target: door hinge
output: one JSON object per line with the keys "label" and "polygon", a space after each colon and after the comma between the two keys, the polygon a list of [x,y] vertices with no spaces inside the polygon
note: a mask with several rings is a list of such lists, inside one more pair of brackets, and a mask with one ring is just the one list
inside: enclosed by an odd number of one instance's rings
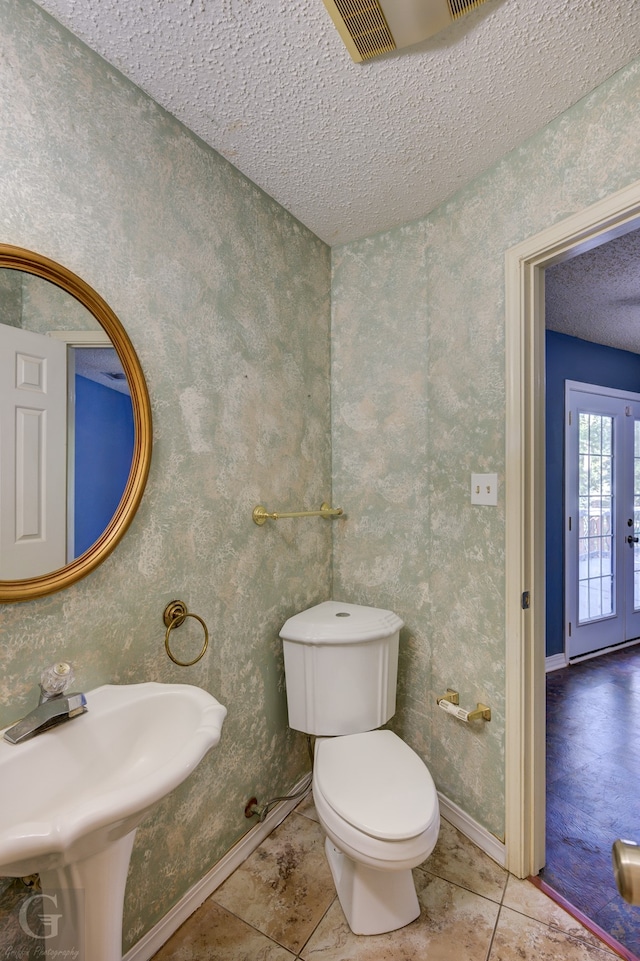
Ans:
{"label": "door hinge", "polygon": [[523,611],[530,608],[530,592],[525,590],[522,594],[521,603]]}
{"label": "door hinge", "polygon": [[572,625],[570,621],[568,624],[568,636],[571,637],[572,635]]}

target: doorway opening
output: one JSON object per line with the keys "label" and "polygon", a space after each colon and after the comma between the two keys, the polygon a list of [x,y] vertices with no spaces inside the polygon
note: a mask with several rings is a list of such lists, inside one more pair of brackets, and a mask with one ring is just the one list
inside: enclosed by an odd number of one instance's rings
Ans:
{"label": "doorway opening", "polygon": [[[547,310],[546,327],[546,592],[546,772],[545,865],[538,878],[588,920],[584,922],[621,953],[623,945],[634,959],[640,952],[637,910],[624,902],[617,891],[611,860],[612,842],[618,837],[636,837],[640,823],[640,755],[636,749],[640,732],[640,712],[636,708],[640,686],[640,649],[628,646],[638,637],[636,574],[636,421],[640,411],[638,393],[601,384],[640,385],[640,354],[589,341],[550,331],[551,310]],[[599,378],[599,384],[568,380],[571,376]],[[592,250],[586,257],[594,264],[598,252]],[[604,329],[599,340],[608,339]]]}
{"label": "doorway opening", "polygon": [[640,181],[509,250],[506,255],[506,383],[507,389],[506,446],[506,861],[508,869],[519,877],[538,876],[545,863],[545,714],[546,708],[545,635],[545,270],[638,228],[640,221]]}
{"label": "doorway opening", "polygon": [[545,365],[545,269],[632,231],[640,226],[640,181],[507,251],[506,258],[506,374],[507,400],[506,423],[506,853],[508,870],[520,877],[538,875],[545,862],[545,636]]}

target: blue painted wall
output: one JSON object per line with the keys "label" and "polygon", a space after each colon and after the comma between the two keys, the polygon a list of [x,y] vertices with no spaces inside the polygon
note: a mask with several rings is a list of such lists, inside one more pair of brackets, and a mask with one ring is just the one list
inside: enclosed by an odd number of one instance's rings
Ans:
{"label": "blue painted wall", "polygon": [[564,449],[564,400],[565,380],[571,380],[630,391],[640,391],[640,355],[599,345],[552,331],[546,331],[546,653],[548,657],[564,651],[563,624],[564,610],[563,481]]}
{"label": "blue painted wall", "polygon": [[116,510],[127,482],[133,453],[134,431],[131,400],[129,396],[81,376],[76,376],[76,423],[75,474],[75,532],[74,549],[76,558],[90,547],[104,531]]}

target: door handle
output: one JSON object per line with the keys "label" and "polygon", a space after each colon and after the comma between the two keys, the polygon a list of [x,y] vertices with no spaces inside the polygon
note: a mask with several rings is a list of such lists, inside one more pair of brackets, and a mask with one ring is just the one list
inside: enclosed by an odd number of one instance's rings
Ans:
{"label": "door handle", "polygon": [[640,537],[629,534],[626,539],[626,540],[630,545],[634,543],[638,543]]}

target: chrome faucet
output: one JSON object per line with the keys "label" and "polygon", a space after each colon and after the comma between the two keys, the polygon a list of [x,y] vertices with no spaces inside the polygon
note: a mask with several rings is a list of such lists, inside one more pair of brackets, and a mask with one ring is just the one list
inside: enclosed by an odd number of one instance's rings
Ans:
{"label": "chrome faucet", "polygon": [[65,662],[59,662],[46,669],[41,675],[39,704],[36,708],[10,728],[5,731],[3,737],[11,743],[18,744],[87,711],[85,694],[81,693],[65,693],[67,687],[74,680],[74,673],[71,665]]}

